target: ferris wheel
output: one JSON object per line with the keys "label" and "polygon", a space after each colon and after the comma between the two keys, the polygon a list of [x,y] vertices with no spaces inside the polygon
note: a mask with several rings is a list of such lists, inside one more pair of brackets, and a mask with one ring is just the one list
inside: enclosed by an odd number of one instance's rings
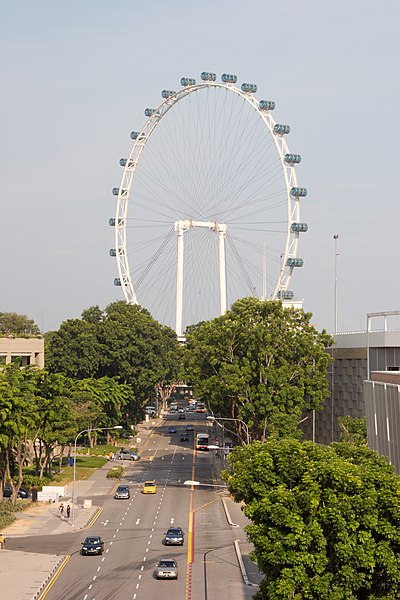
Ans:
{"label": "ferris wheel", "polygon": [[112,189],[116,200],[115,218],[108,220],[115,230],[115,246],[109,254],[117,259],[118,276],[113,283],[121,287],[127,302],[144,306],[161,322],[174,328],[180,337],[187,326],[223,314],[235,299],[246,296],[293,301],[294,295],[289,286],[293,272],[304,264],[298,256],[299,236],[309,228],[300,219],[300,203],[307,194],[307,188],[298,186],[295,170],[302,157],[289,151],[286,138],[290,131],[289,125],[276,122],[271,115],[276,102],[256,99],[257,85],[248,83],[237,85],[237,75],[223,74],[220,82],[214,73],[202,72],[200,82],[183,76],[180,91],[162,90],[162,103],[154,108],[145,108],[145,124],[129,135],[133,141],[129,155],[119,161],[123,171],[120,187]]}

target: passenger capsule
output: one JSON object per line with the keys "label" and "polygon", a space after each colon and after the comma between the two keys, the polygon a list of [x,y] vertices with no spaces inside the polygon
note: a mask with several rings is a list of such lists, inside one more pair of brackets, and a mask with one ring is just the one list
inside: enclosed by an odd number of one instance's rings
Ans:
{"label": "passenger capsule", "polygon": [[257,91],[257,86],[256,84],[244,83],[241,85],[241,89],[243,92],[252,93],[256,93]]}
{"label": "passenger capsule", "polygon": [[[110,218],[109,221],[109,225],[115,227],[116,223],[116,219],[114,218]],[[118,225],[123,225],[124,221],[124,219],[123,218],[119,218],[118,221]]]}
{"label": "passenger capsule", "polygon": [[202,72],[201,75],[201,79],[204,81],[211,81],[215,82],[216,80],[216,74],[214,73],[206,72]]}
{"label": "passenger capsule", "polygon": [[144,140],[146,138],[145,134],[140,134],[140,132],[133,131],[130,133],[130,137],[134,140],[138,139],[140,142],[140,140]]}
{"label": "passenger capsule", "polygon": [[307,194],[307,190],[306,188],[298,187],[294,187],[290,189],[290,194],[295,197],[305,197]]}
{"label": "passenger capsule", "polygon": [[308,229],[308,224],[304,223],[293,222],[291,226],[291,231],[294,232],[306,232]]}
{"label": "passenger capsule", "polygon": [[259,103],[259,110],[263,111],[267,111],[274,110],[276,105],[274,101],[262,100]]}
{"label": "passenger capsule", "polygon": [[114,285],[116,286],[120,286],[122,285],[121,282],[120,278],[115,278],[114,281]]}
{"label": "passenger capsule", "polygon": [[301,156],[298,154],[286,154],[285,157],[285,161],[286,163],[291,165],[295,164],[299,164],[301,161]]}
{"label": "passenger capsule", "polygon": [[117,253],[116,254],[116,250],[117,249],[113,248],[109,250],[109,255],[112,257],[116,257]]}
{"label": "passenger capsule", "polygon": [[189,86],[194,85],[196,84],[196,80],[192,78],[190,78],[182,77],[180,81],[181,86],[185,87]]}
{"label": "passenger capsule", "polygon": [[294,298],[294,293],[291,291],[287,290],[283,290],[279,292],[278,293],[278,298],[280,298],[282,300],[293,300]]}
{"label": "passenger capsule", "polygon": [[167,90],[163,90],[161,94],[162,98],[164,98],[166,99],[170,97],[175,95],[176,93],[175,91]]}
{"label": "passenger capsule", "polygon": [[119,162],[122,167],[128,166],[126,167],[130,168],[134,167],[135,163],[136,162],[131,159],[121,158]]}
{"label": "passenger capsule", "polygon": [[144,112],[145,116],[148,117],[152,116],[153,115],[157,113],[156,109],[152,108],[146,108]]}
{"label": "passenger capsule", "polygon": [[224,73],[221,77],[222,82],[225,83],[231,83],[235,84],[237,81],[237,76],[233,74],[228,74]]}
{"label": "passenger capsule", "polygon": [[275,124],[274,129],[274,133],[278,135],[285,135],[290,133],[290,127],[289,125],[281,124]]}
{"label": "passenger capsule", "polygon": [[293,267],[302,267],[304,263],[303,259],[299,258],[288,258],[286,262],[286,266]]}
{"label": "passenger capsule", "polygon": [[119,194],[119,188],[116,188],[116,187],[112,189],[112,193],[114,196],[118,196]]}

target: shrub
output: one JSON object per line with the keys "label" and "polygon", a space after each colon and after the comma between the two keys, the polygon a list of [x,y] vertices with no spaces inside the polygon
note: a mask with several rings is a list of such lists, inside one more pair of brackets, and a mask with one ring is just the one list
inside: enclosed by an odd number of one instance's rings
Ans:
{"label": "shrub", "polygon": [[123,475],[123,467],[121,466],[118,466],[114,467],[107,472],[107,478],[113,478],[118,479],[122,477]]}

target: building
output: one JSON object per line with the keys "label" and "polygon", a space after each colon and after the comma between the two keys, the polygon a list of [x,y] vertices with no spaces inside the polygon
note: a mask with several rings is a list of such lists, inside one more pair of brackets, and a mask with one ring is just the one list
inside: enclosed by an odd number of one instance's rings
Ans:
{"label": "building", "polygon": [[44,368],[44,340],[42,337],[20,338],[9,336],[7,337],[0,337],[0,364],[8,364],[17,359],[21,359],[21,366],[35,365],[40,368]]}
{"label": "building", "polygon": [[[386,456],[400,474],[400,329],[389,329],[388,318],[400,316],[400,311],[385,312],[367,314],[367,331],[357,332],[338,333],[334,335],[335,345],[328,350],[334,359],[328,374],[330,382],[331,393],[325,404],[324,409],[307,415],[302,427],[307,439],[312,439],[316,442],[326,444],[339,440],[340,434],[338,419],[345,416],[361,418],[366,416],[369,447]],[[379,328],[373,328],[377,318],[383,319],[383,325]]]}

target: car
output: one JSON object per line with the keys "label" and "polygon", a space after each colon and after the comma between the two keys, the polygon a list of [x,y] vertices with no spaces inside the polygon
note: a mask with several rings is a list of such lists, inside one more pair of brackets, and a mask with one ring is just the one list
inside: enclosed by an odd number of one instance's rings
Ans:
{"label": "car", "polygon": [[180,441],[183,442],[189,442],[189,436],[187,434],[183,434],[181,435],[180,436]]}
{"label": "car", "polygon": [[93,535],[87,537],[82,544],[81,555],[102,555],[104,548],[104,543],[101,537]]}
{"label": "car", "polygon": [[186,414],[182,413],[180,414],[179,415],[179,419],[182,420],[186,419],[185,415]]}
{"label": "car", "polygon": [[178,566],[177,561],[171,558],[161,558],[156,567],[155,575],[156,579],[178,579]]}
{"label": "car", "polygon": [[150,481],[148,481],[144,482],[143,490],[143,494],[156,494],[157,490],[157,488],[156,484],[154,480]]}
{"label": "car", "polygon": [[184,535],[183,530],[179,527],[170,527],[165,534],[165,538],[164,539],[165,545],[183,545],[184,543]]}
{"label": "car", "polygon": [[168,433],[171,434],[175,434],[177,431],[176,427],[172,426],[170,428],[169,426]]}
{"label": "car", "polygon": [[178,411],[178,413],[183,413],[184,411],[184,409],[183,408],[179,408]]}
{"label": "car", "polygon": [[130,450],[122,450],[117,453],[116,458],[118,460],[131,460],[136,461],[140,459],[140,455],[135,452]]}
{"label": "car", "polygon": [[[12,495],[12,489],[11,484],[7,483],[4,485],[3,492],[3,497],[6,498],[10,498]],[[20,488],[18,492],[17,497],[21,499],[29,498],[30,494],[29,490],[25,488],[21,487]]]}
{"label": "car", "polygon": [[116,499],[129,499],[130,497],[130,490],[128,485],[119,485],[114,495],[115,500]]}
{"label": "car", "polygon": [[186,427],[186,431],[189,432],[193,432],[194,430],[194,426],[190,424],[187,424]]}

